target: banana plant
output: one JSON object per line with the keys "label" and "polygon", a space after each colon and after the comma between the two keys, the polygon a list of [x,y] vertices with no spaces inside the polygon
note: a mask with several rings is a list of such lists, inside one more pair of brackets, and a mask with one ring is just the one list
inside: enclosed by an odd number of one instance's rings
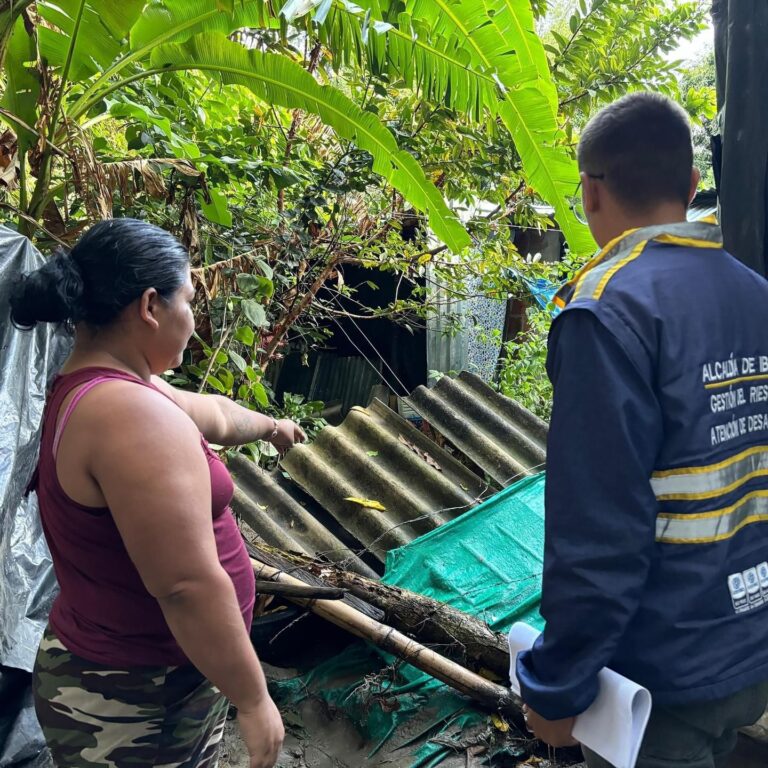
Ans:
{"label": "banana plant", "polygon": [[[104,97],[165,67],[183,68],[163,58],[170,44],[184,47],[177,53],[199,52],[206,46],[200,69],[224,82],[240,82],[259,94],[269,93],[275,104],[318,112],[340,134],[372,152],[377,170],[411,202],[428,213],[434,231],[454,250],[465,246],[469,239],[434,187],[385,134],[387,129],[332,87],[318,92],[294,58],[285,55],[283,62],[234,49],[230,33],[247,28],[297,30],[322,39],[336,68],[357,67],[407,85],[429,103],[445,105],[479,124],[493,124],[509,132],[520,156],[524,178],[538,196],[553,205],[572,252],[588,254],[594,245],[586,228],[577,221],[568,203],[578,183],[577,169],[562,133],[556,83],[568,82],[575,62],[588,71],[600,69],[601,49],[589,24],[598,23],[615,5],[601,0],[581,1],[571,23],[571,39],[558,39],[559,49],[543,45],[534,25],[533,0],[291,0],[126,0],[116,3],[98,3],[93,0],[38,0],[33,7],[45,23],[35,25],[27,12],[32,0],[0,0],[0,63],[5,59],[6,85],[0,112],[18,133],[22,181],[19,207],[38,221],[49,200],[51,165],[72,126],[102,119]],[[701,25],[694,3],[687,2],[668,14],[669,39],[688,37]],[[28,203],[24,153],[34,146],[34,174],[38,179]],[[591,79],[582,75],[584,90],[564,102],[590,97]],[[286,89],[273,79],[276,71],[288,80]],[[555,53],[553,74],[545,50]],[[199,63],[186,58],[182,67],[190,69]],[[657,12],[653,3],[647,3],[649,18]],[[217,56],[223,56],[224,69],[217,70]],[[243,66],[268,68],[244,73]],[[300,82],[311,89],[305,94],[295,85]],[[623,12],[612,10],[609,14],[621,20]]]}
{"label": "banana plant", "polygon": [[523,174],[528,184],[544,200],[551,204],[571,250],[581,256],[593,252],[595,244],[587,228],[575,218],[570,201],[578,185],[578,169],[559,126],[557,91],[543,44],[536,32],[530,0],[405,0],[305,0],[286,4],[283,10],[293,22],[301,13],[312,17],[322,38],[342,64],[363,66],[372,71],[383,72],[419,90],[428,100],[448,106],[478,122],[498,120],[511,135],[521,159]]}
{"label": "banana plant", "polygon": [[[413,157],[400,149],[391,133],[374,115],[361,109],[335,87],[320,85],[300,64],[286,56],[249,50],[228,37],[237,30],[250,27],[278,27],[283,23],[265,0],[127,0],[106,4],[80,0],[39,0],[35,7],[47,24],[34,26],[31,39],[28,19],[18,15],[14,23],[6,59],[8,80],[2,114],[15,128],[36,138],[39,151],[36,170],[37,181],[23,216],[39,221],[49,201],[53,158],[66,154],[60,147],[85,121],[99,119],[107,97],[133,83],[169,70],[200,70],[223,83],[239,83],[274,105],[314,112],[343,137],[371,153],[375,169],[414,206],[427,213],[432,230],[452,251],[460,251],[469,244],[469,235]],[[41,92],[45,81],[38,76],[44,62],[57,75],[59,85],[54,94]],[[31,112],[30,105],[43,101],[42,111]],[[20,155],[22,167],[27,159]]]}
{"label": "banana plant", "polygon": [[0,0],[0,67],[2,67],[5,61],[5,57],[9,41],[14,29],[16,21],[34,0]]}

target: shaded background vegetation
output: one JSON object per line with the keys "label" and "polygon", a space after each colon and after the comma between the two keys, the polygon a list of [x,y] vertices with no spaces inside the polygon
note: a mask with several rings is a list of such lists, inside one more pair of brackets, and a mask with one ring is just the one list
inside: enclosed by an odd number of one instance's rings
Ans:
{"label": "shaded background vegetation", "polygon": [[[191,251],[196,292],[197,332],[182,368],[170,378],[177,385],[233,396],[247,406],[300,419],[310,430],[319,428],[322,405],[272,392],[270,373],[288,353],[304,356],[328,344],[340,323],[351,316],[359,324],[385,319],[408,333],[421,330],[430,314],[451,315],[441,303],[477,293],[501,299],[522,292],[508,270],[559,281],[593,252],[591,236],[573,216],[570,205],[578,180],[573,154],[580,127],[598,108],[630,90],[649,89],[667,93],[686,107],[696,126],[697,159],[709,184],[707,146],[714,116],[714,64],[709,54],[687,69],[671,55],[681,41],[696,37],[707,21],[703,2],[472,0],[130,0],[108,5],[82,0],[16,2],[0,2],[0,55],[5,66],[0,109],[0,210],[6,224],[27,233],[44,252],[73,242],[93,220],[129,215],[155,222],[177,235]],[[543,370],[548,313],[531,309],[529,330],[507,344],[496,385],[546,417],[550,395]],[[563,231],[569,255],[559,264],[535,263],[514,246],[515,227],[554,228]],[[396,288],[388,301],[375,301],[376,290],[387,281]],[[258,458],[259,446],[245,447]]]}

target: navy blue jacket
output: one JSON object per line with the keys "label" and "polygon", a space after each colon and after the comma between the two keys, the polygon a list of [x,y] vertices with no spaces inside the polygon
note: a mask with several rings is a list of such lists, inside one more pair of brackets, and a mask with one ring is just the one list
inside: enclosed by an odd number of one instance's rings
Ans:
{"label": "navy blue jacket", "polygon": [[546,495],[546,537],[541,611],[547,627],[531,651],[518,656],[517,667],[525,702],[548,720],[580,714],[597,695],[597,670],[607,665],[648,688],[657,704],[670,705],[719,699],[768,678],[768,283],[722,250],[718,227],[700,222],[637,230],[608,245],[560,295],[565,308],[552,325],[547,368],[555,390],[549,441]]}

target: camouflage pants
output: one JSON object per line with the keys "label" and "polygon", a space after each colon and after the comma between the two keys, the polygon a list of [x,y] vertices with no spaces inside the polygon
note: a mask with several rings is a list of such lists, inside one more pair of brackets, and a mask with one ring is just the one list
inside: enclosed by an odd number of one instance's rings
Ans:
{"label": "camouflage pants", "polygon": [[151,768],[215,768],[228,705],[222,694],[192,666],[176,667],[139,667],[123,669],[111,669],[82,659],[69,652],[48,627],[45,633],[37,655],[33,681],[36,713],[57,768]]}

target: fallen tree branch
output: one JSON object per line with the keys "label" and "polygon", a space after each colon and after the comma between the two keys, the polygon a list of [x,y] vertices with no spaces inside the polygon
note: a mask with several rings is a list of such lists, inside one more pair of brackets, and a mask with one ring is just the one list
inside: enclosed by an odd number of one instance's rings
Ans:
{"label": "fallen tree branch", "polygon": [[[374,620],[341,601],[311,600],[291,597],[291,602],[301,605],[354,635],[374,643],[385,651],[391,653],[476,701],[487,709],[518,717],[522,702],[511,690],[488,680],[424,646],[393,628]],[[273,567],[252,559],[255,575],[259,578],[268,578],[282,583],[302,585],[301,581]]]}
{"label": "fallen tree branch", "polygon": [[333,564],[323,562],[301,555],[280,551],[279,556],[273,548],[261,544],[251,550],[251,555],[264,563],[266,554],[280,559],[271,564],[294,573],[298,567],[302,571],[296,574],[304,581],[307,574],[316,578],[315,583],[337,587],[380,611],[380,615],[374,617],[432,647],[438,647],[441,653],[469,669],[501,681],[507,681],[510,663],[507,639],[503,634],[494,631],[484,622],[469,614],[430,597],[362,576]]}
{"label": "fallen tree branch", "polygon": [[438,600],[333,567],[322,569],[320,575],[326,583],[343,589],[383,611],[384,621],[432,646],[439,646],[442,653],[472,670],[486,674],[490,671],[497,679],[507,681],[510,661],[507,638],[502,634],[494,631],[484,622],[465,612],[456,609]]}
{"label": "fallen tree branch", "polygon": [[[245,541],[246,548],[252,560],[270,566],[276,571],[294,576],[300,584],[318,587],[327,588],[328,584],[314,574],[305,569],[300,555],[271,547],[262,541],[256,546],[249,541]],[[340,600],[361,613],[377,621],[383,619],[383,612],[350,594],[345,594]],[[270,578],[265,574],[262,578]],[[308,562],[313,562],[308,558]]]}
{"label": "fallen tree branch", "polygon": [[[512,699],[511,708],[506,712],[518,720],[520,700],[509,691],[469,671],[465,666],[487,673],[492,672],[503,680],[507,679],[509,664],[508,648],[504,636],[492,631],[482,622],[433,599],[345,571],[334,564],[326,563],[302,554],[277,550],[261,542],[258,547],[249,546],[256,572],[263,573],[262,560],[269,560],[278,566],[272,570],[281,576],[287,570],[317,584],[332,584],[347,591],[346,600],[354,600],[379,614],[381,620],[415,636],[423,642],[441,646],[446,654],[460,660],[461,664],[451,662],[433,651],[449,671],[457,669],[469,675],[468,682],[480,680],[492,687],[476,695],[443,678],[430,667],[430,656],[423,656],[415,661],[399,650],[414,653],[414,649],[430,650],[395,629],[375,620],[358,631],[345,623],[346,616],[335,617],[329,609],[314,610],[317,603],[290,601],[304,605],[333,623],[378,645],[482,703],[487,701],[486,692],[501,689]],[[762,719],[753,726],[741,729],[742,733],[759,744],[768,746],[768,710]],[[379,640],[380,635],[390,642],[392,637],[400,638],[400,645],[389,647]],[[367,627],[377,627],[367,634]]]}

